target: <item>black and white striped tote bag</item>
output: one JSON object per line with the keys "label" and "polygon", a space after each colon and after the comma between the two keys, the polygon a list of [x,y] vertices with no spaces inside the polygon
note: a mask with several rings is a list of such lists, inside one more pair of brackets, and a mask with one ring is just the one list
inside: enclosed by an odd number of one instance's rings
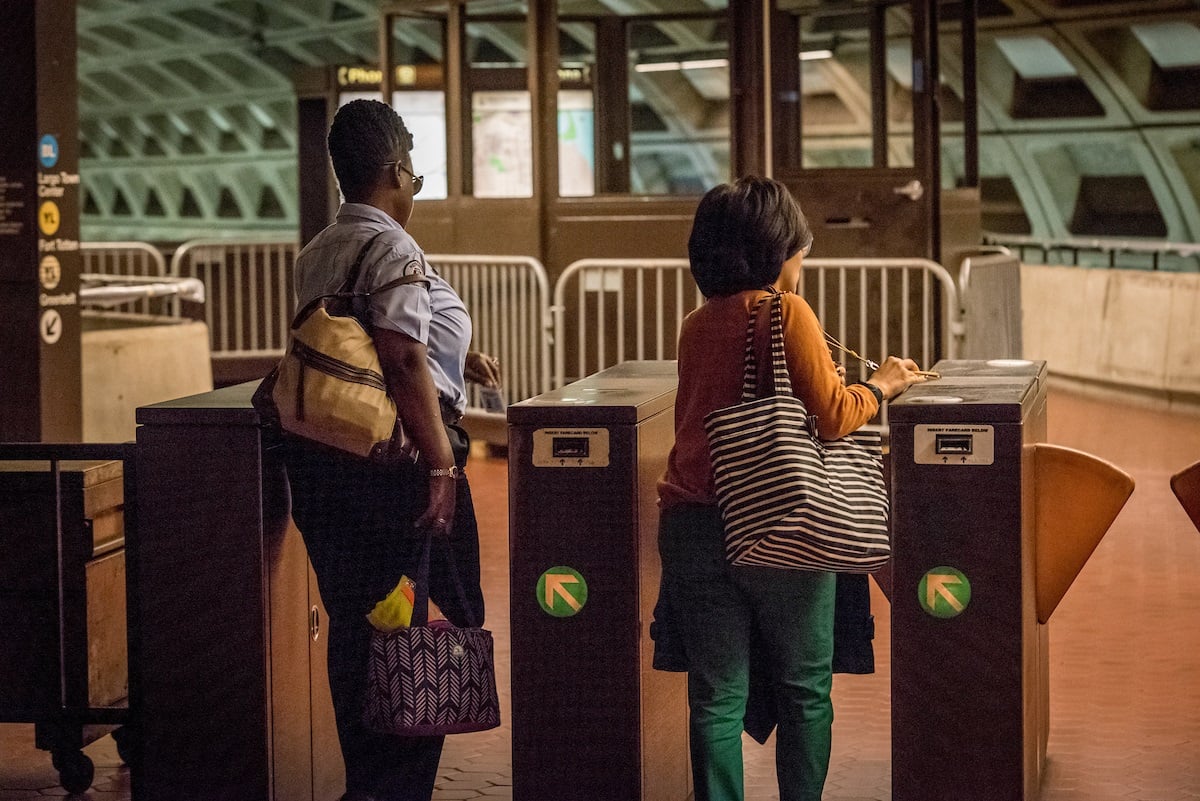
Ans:
{"label": "black and white striped tote bag", "polygon": [[755,307],[746,331],[744,380],[741,403],[711,413],[705,418],[719,506],[724,520],[727,558],[731,564],[850,573],[869,573],[885,565],[891,555],[888,528],[889,503],[883,479],[881,435],[877,432],[861,431],[839,440],[823,441],[817,436],[816,418],[809,416],[802,400],[794,395],[784,356],[781,295],[771,296],[771,350],[775,395],[756,399],[757,366],[754,354],[755,319],[766,297]]}

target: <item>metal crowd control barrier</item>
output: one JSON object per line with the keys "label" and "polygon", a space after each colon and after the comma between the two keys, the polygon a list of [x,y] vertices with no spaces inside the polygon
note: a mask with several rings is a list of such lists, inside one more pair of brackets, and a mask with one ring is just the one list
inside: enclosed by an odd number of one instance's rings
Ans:
{"label": "metal crowd control barrier", "polygon": [[134,617],[128,614],[127,551],[133,548],[135,467],[133,444],[0,443],[0,640],[0,722],[33,723],[36,747],[49,751],[63,787],[70,793],[82,793],[91,786],[95,767],[82,748],[112,729],[120,757],[136,768],[136,747],[121,727],[130,723],[129,690],[135,683]]}
{"label": "metal crowd control barrier", "polygon": [[209,300],[204,315],[210,334],[210,344],[214,359],[280,358],[286,346],[288,329],[294,309],[294,294],[292,278],[297,242],[292,238],[247,238],[233,239],[203,239],[186,242],[175,251],[170,264],[170,275],[197,278],[204,282]]}
{"label": "metal crowd control barrier", "polygon": [[[550,354],[549,285],[544,267],[534,258],[498,256],[427,254],[426,258],[462,297],[472,316],[473,328],[472,348],[499,358],[507,400],[512,403],[535,396],[550,390]],[[475,389],[471,389],[470,407],[484,407]]]}
{"label": "metal crowd control barrier", "polygon": [[[170,274],[198,278],[205,283],[209,299],[205,321],[209,327],[214,361],[236,359],[270,360],[281,357],[286,347],[289,325],[295,312],[293,273],[298,244],[290,238],[251,238],[194,240],[178,247],[171,262]],[[509,401],[518,401],[549,390],[550,364],[548,309],[548,282],[544,268],[534,259],[524,257],[427,254],[426,258],[463,298],[473,317],[474,331],[473,348],[498,356]],[[469,399],[472,409],[484,407],[476,393]]]}
{"label": "metal crowd control barrier", "polygon": [[[168,266],[165,258],[159,249],[145,242],[128,241],[124,242],[93,242],[81,244],[82,267],[81,272],[86,275],[97,275],[111,277],[144,277],[150,280],[169,277]],[[180,316],[180,303],[176,297],[159,299],[148,298],[138,302],[133,311],[143,314],[173,316]]]}
{"label": "metal crowd control barrier", "polygon": [[[552,304],[544,267],[533,258],[476,255],[426,254],[466,301],[476,326],[475,348],[499,356],[510,403],[522,400],[626,360],[674,360],[677,335],[684,316],[703,302],[684,259],[583,259],[568,266],[554,285]],[[877,359],[890,353],[904,353],[927,365],[940,358],[956,358],[961,331],[959,298],[952,276],[936,262],[920,259],[810,259],[805,263],[801,290],[829,332],[858,352]],[[199,279],[205,284],[208,300],[204,311],[214,363],[253,359],[272,360],[282,356],[294,307],[292,273],[298,246],[292,239],[257,237],[193,240],[178,247],[165,274]],[[851,379],[869,375],[862,365],[849,364]],[[152,248],[124,242],[128,252]],[[471,397],[471,408],[482,409],[479,397]]]}
{"label": "metal crowd control barrier", "polygon": [[[943,358],[956,358],[959,323],[959,304],[954,280],[940,264],[927,259],[902,258],[898,259],[809,259],[804,262],[801,291],[829,333],[864,356],[878,360],[889,355],[900,355],[913,358],[926,367]],[[847,364],[849,380],[866,379],[871,371],[864,365]]]}
{"label": "metal crowd control barrier", "polygon": [[[555,285],[552,310],[555,323],[555,386],[627,360],[675,359],[676,337],[684,316],[704,301],[691,277],[687,259],[583,259],[568,265]],[[959,329],[959,304],[954,280],[941,265],[925,259],[812,259],[805,261],[801,291],[831,335],[859,353],[877,359],[892,353],[909,355],[925,366],[940,358],[955,358],[958,349],[954,338]],[[865,378],[869,373],[864,366],[849,364],[848,370]]]}
{"label": "metal crowd control barrier", "polygon": [[[558,387],[624,361],[675,360],[677,335],[684,317],[704,301],[691,276],[686,259],[583,259],[569,265],[556,282],[553,299],[555,362],[554,386]],[[568,350],[574,367],[567,374]]]}

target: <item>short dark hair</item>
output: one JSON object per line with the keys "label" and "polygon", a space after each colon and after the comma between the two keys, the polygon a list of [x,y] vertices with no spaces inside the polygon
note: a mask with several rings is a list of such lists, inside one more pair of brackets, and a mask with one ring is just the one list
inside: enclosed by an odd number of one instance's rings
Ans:
{"label": "short dark hair", "polygon": [[783,262],[811,245],[812,235],[799,205],[786,186],[772,179],[746,176],[731,184],[720,184],[704,195],[696,211],[688,246],[692,274],[704,296],[728,295],[769,285],[778,279]]}
{"label": "short dark hair", "polygon": [[368,193],[383,174],[381,168],[387,162],[408,159],[413,146],[412,136],[395,110],[382,102],[368,99],[357,99],[339,108],[329,130],[327,144],[330,157],[340,189],[347,200],[358,200]]}

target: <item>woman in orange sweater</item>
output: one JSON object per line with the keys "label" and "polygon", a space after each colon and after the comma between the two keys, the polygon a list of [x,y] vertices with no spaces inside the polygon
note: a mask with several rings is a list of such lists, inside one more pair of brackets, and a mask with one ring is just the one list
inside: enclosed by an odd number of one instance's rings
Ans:
{"label": "woman in orange sweater", "polygon": [[[679,337],[675,443],[659,487],[661,514],[659,545],[663,568],[662,590],[668,626],[680,642],[688,674],[691,752],[696,801],[741,801],[744,797],[741,735],[748,691],[751,629],[759,631],[769,654],[778,716],[776,759],[781,801],[820,801],[830,755],[834,574],[762,567],[731,566],[725,561],[722,522],[715,495],[704,420],[709,413],[740,402],[746,325],[754,305],[769,292],[781,292],[786,359],[794,392],[817,419],[821,438],[842,438],[874,417],[882,403],[921,379],[914,361],[890,356],[865,384],[845,385],[832,359],[819,322],[806,301],[791,292],[798,284],[803,259],[813,239],[798,205],[785,186],[772,180],[749,177],[709,190],[697,209],[689,242],[690,270],[707,301],[684,320]],[[759,364],[769,364],[769,314],[758,315],[756,342]],[[771,382],[771,370],[759,370],[760,381]]]}

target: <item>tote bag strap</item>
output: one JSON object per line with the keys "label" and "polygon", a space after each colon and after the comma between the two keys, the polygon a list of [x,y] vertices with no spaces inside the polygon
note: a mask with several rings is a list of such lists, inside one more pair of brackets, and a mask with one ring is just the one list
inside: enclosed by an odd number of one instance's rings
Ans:
{"label": "tote bag strap", "polygon": [[[431,550],[434,537],[431,530],[426,535],[417,572],[411,626],[416,627],[428,625]],[[443,542],[450,574],[453,580],[461,605],[467,617],[468,627],[478,627],[466,598],[466,593],[459,574],[448,537],[439,537]]]}
{"label": "tote bag strap", "polygon": [[790,396],[794,395],[786,363],[782,323],[782,294],[772,289],[772,293],[760,299],[751,312],[747,326],[744,356],[744,377],[742,391],[742,403],[753,401],[757,397],[758,367],[754,349],[757,317],[760,309],[766,302],[771,301],[771,310],[770,331],[771,336],[770,351],[772,364],[774,395]]}

